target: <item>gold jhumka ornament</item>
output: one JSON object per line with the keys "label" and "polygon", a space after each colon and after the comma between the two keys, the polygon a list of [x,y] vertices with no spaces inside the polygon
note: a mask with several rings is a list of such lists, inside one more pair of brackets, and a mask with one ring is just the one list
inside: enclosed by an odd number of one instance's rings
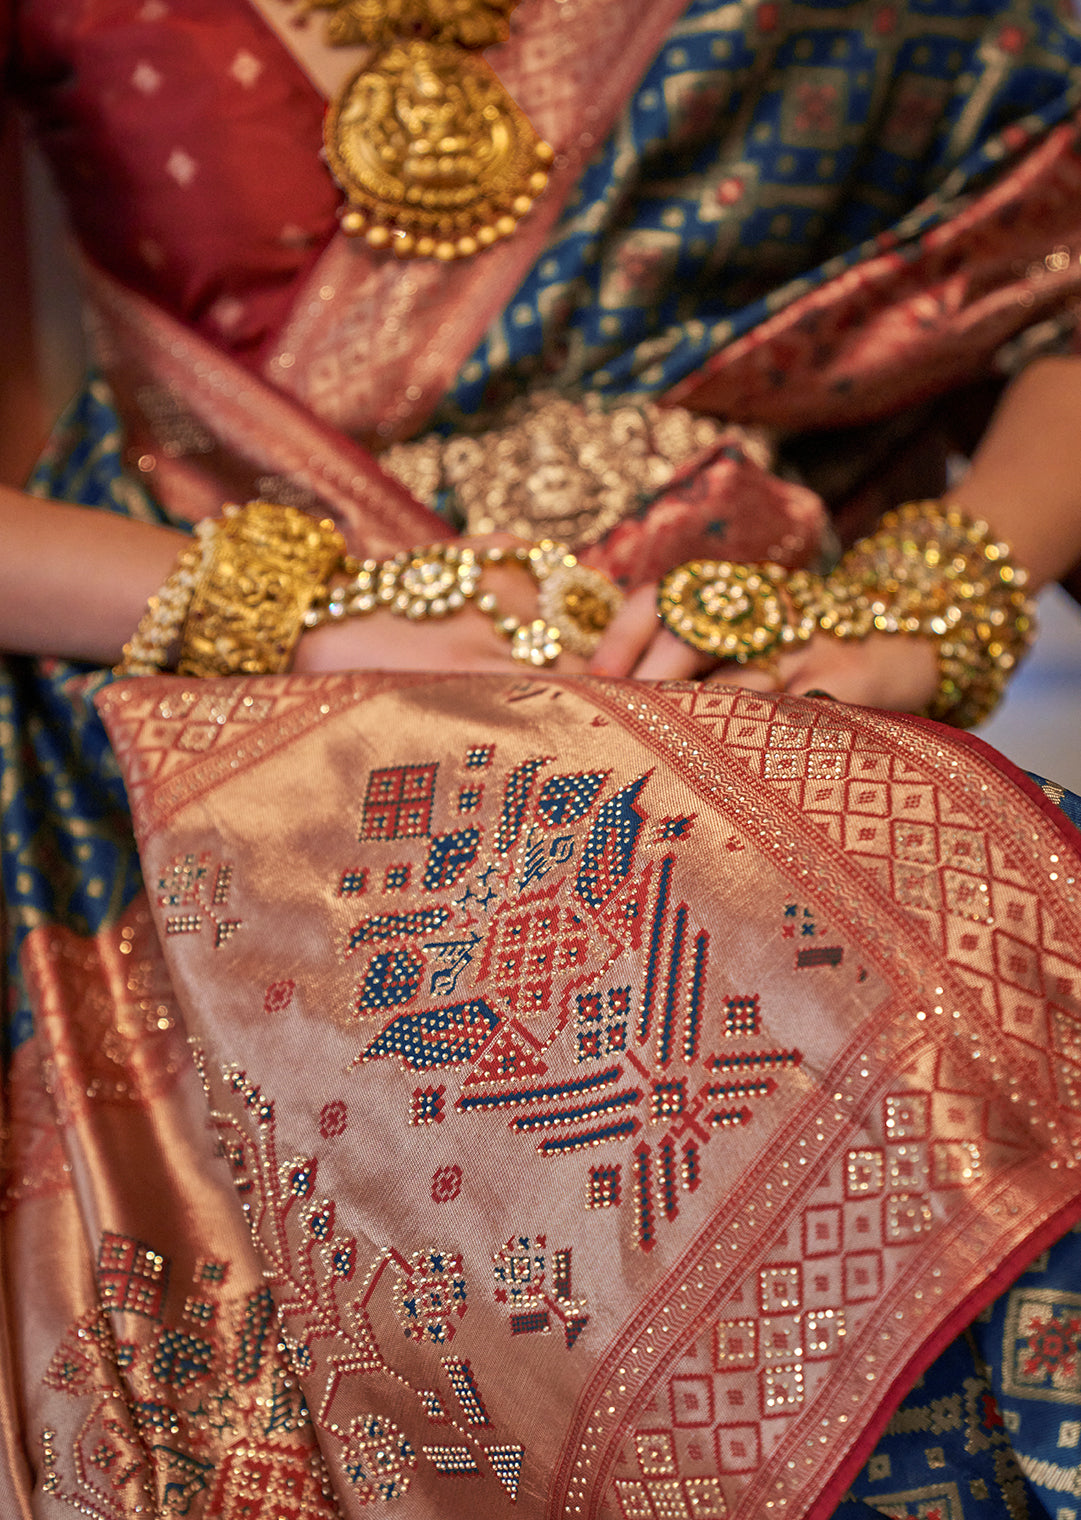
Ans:
{"label": "gold jhumka ornament", "polygon": [[401,257],[432,257],[447,261],[469,256],[511,234],[545,187],[554,151],[538,135],[479,51],[507,39],[510,13],[519,0],[302,0],[305,10],[328,10],[327,39],[331,45],[367,47],[370,55],[329,107],[324,132],[326,158],[350,205],[340,222],[344,231]]}

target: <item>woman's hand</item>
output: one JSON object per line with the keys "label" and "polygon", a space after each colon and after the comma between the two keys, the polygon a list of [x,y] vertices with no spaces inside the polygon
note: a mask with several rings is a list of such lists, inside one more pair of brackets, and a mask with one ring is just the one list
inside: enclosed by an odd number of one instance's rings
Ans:
{"label": "woman's hand", "polygon": [[784,653],[768,665],[741,665],[725,661],[707,678],[710,685],[735,686],[762,692],[783,691],[793,695],[824,692],[842,702],[904,712],[922,712],[932,702],[938,687],[937,653],[931,640],[904,635],[873,634],[863,640],[844,640],[825,632],[814,634],[806,643]]}
{"label": "woman's hand", "polygon": [[656,680],[693,678],[713,668],[717,662],[710,657],[699,653],[670,633],[657,618],[657,585],[653,584],[640,587],[628,595],[621,609],[605,631],[588,665],[588,672],[592,675]]}
{"label": "woman's hand", "polygon": [[659,622],[656,610],[656,586],[644,586],[632,593],[604,635],[589,665],[590,674],[652,679],[691,679],[707,673],[710,684],[730,685],[763,692],[784,691],[796,695],[823,690],[841,701],[902,711],[920,711],[930,703],[937,688],[937,660],[934,646],[927,640],[897,635],[875,634],[861,641],[846,641],[826,633],[815,634],[809,641],[781,654],[768,663],[746,665],[715,661],[680,641]]}
{"label": "woman's hand", "polygon": [[[298,673],[354,670],[435,671],[450,673],[492,672],[506,674],[534,669],[512,660],[510,641],[497,632],[494,620],[470,603],[445,617],[414,620],[383,610],[322,625],[301,635],[291,668]],[[485,566],[480,589],[495,594],[501,615],[511,615],[527,623],[537,616],[537,586],[528,571],[512,563]],[[584,658],[565,650],[549,670],[562,675],[585,673],[588,664]],[[455,541],[481,549],[494,546],[509,548],[524,542],[504,533]]]}

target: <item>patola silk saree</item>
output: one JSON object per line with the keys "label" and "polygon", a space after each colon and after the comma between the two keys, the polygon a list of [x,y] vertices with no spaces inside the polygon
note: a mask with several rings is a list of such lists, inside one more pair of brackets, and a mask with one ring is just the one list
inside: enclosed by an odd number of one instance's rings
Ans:
{"label": "patola silk saree", "polygon": [[[1033,1254],[1081,1216],[1081,861],[1068,827],[1035,788],[1005,780],[991,756],[920,720],[700,687],[532,679],[349,676],[208,683],[150,679],[112,685],[98,701],[127,778],[147,888],[92,946],[60,928],[31,937],[26,963],[40,1013],[38,1061],[22,1060],[5,1254],[14,1356],[25,1377],[18,1404],[41,1513],[331,1517],[386,1503],[403,1516],[819,1517],[832,1513],[905,1386]],[[1033,1304],[1025,1306],[1010,1373],[1035,1396],[1070,1396],[1061,1371],[1033,1360]],[[1044,1312],[1069,1342],[1072,1321]]]}
{"label": "patola silk saree", "polygon": [[[8,661],[0,692],[6,1065],[0,1515],[51,1519],[336,1520],[373,1509],[406,1518],[603,1516],[608,1520],[820,1520],[872,1510],[906,1520],[1039,1520],[1039,1502],[1071,1520],[1081,1422],[1081,1293],[1076,1291],[1081,975],[1077,837],[1048,799],[991,753],[919,720],[693,686],[433,675],[122,682],[60,662]],[[695,553],[808,562],[822,549],[829,509],[867,488],[957,387],[1001,377],[1032,353],[1075,349],[1081,218],[1077,32],[1046,7],[738,4],[524,0],[494,65],[558,153],[550,194],[506,245],[452,270],[394,263],[336,233],[337,194],[318,157],[322,111],[343,63],[279,0],[0,0],[4,76],[53,162],[82,254],[96,368],[30,483],[36,493],[180,525],[257,494],[333,515],[356,549],[379,555],[469,528],[453,493],[416,494],[390,469],[391,447],[500,429],[517,397],[654,404],[715,423],[712,439],[599,533],[583,518],[582,556],[630,588]],[[850,471],[832,496],[795,477],[789,443],[810,428]],[[830,430],[858,425],[862,445],[835,447]]]}

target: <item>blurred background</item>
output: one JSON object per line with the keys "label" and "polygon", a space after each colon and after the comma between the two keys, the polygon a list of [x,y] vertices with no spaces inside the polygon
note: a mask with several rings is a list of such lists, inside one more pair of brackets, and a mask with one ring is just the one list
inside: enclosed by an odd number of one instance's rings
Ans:
{"label": "blurred background", "polygon": [[997,713],[976,732],[1017,764],[1081,794],[1081,607],[1058,586],[1049,588],[1040,597],[1041,625],[1036,646],[1012,683]]}
{"label": "blurred background", "polygon": [[[13,222],[6,219],[0,249],[0,355],[0,480],[20,484],[40,450],[50,421],[75,392],[82,366],[78,304],[65,257],[62,221],[41,166],[10,122],[0,133],[0,198],[6,206],[22,204],[26,214]],[[1041,630],[1035,647],[994,717],[977,732],[1016,764],[1081,793],[1081,607],[1056,586],[1041,595]]]}

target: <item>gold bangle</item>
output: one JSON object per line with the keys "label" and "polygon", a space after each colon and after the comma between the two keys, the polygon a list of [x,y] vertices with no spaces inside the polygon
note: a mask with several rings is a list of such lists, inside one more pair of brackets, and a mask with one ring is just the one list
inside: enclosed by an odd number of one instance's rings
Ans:
{"label": "gold bangle", "polygon": [[[348,581],[317,592],[303,620],[306,628],[383,609],[414,620],[448,616],[469,602],[492,620],[497,632],[511,642],[511,657],[518,662],[539,667],[552,664],[564,649],[589,656],[624,599],[616,586],[601,573],[579,564],[575,556],[563,545],[545,539],[537,544],[507,549],[438,544],[410,550],[385,561],[344,561]],[[484,567],[503,563],[519,565],[530,573],[538,586],[538,617],[527,621],[503,614],[493,593],[480,589]]]}
{"label": "gold bangle", "polygon": [[191,597],[177,669],[180,674],[198,677],[241,674],[277,673],[287,669],[313,599],[345,558],[345,542],[330,520],[317,520],[299,509],[255,500],[242,507],[227,505],[213,535],[211,555]]}
{"label": "gold bangle", "polygon": [[1035,607],[1024,591],[1028,573],[1013,564],[1009,545],[994,539],[989,527],[933,500],[907,503],[884,517],[878,532],[856,543],[824,578],[804,571],[788,572],[776,564],[748,565],[693,560],[666,575],[658,591],[658,614],[670,631],[699,651],[741,663],[757,662],[805,640],[820,629],[844,639],[862,639],[875,632],[900,633],[933,639],[937,650],[939,683],[927,715],[967,729],[984,721],[998,703],[1007,681],[1035,637]]}

